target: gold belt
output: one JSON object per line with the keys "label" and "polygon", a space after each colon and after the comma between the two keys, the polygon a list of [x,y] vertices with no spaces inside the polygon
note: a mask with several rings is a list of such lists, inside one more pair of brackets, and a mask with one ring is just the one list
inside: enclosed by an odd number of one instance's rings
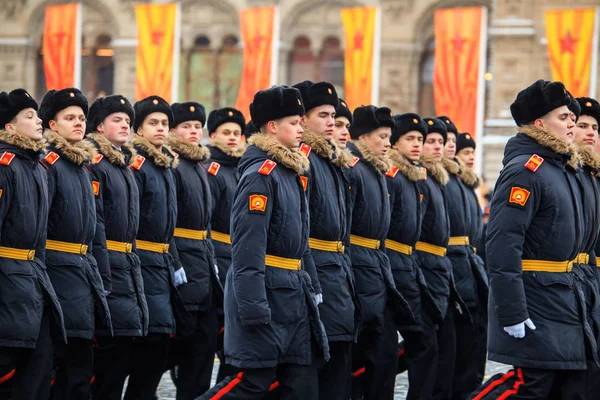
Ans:
{"label": "gold belt", "polygon": [[445,247],[443,247],[423,242],[418,241],[415,246],[415,250],[416,250],[428,253],[442,257],[446,256],[447,250]]}
{"label": "gold belt", "polygon": [[265,265],[271,267],[279,268],[283,269],[299,271],[301,268],[301,259],[292,259],[275,256],[266,254],[265,259]]}
{"label": "gold belt", "polygon": [[88,249],[88,245],[75,243],[51,240],[47,240],[46,245],[46,249],[61,252],[77,254],[81,255],[85,255]]}
{"label": "gold belt", "polygon": [[468,246],[469,244],[469,237],[467,236],[459,236],[455,237],[450,237],[448,244],[448,246]]}
{"label": "gold belt", "polygon": [[589,264],[590,259],[590,255],[587,253],[579,253],[575,259],[574,258],[573,263],[584,264]]}
{"label": "gold belt", "polygon": [[208,235],[208,231],[204,230],[195,230],[183,228],[178,228],[176,227],[174,231],[174,236],[177,237],[195,240],[206,240]]}
{"label": "gold belt", "polygon": [[106,245],[108,250],[113,251],[125,253],[131,253],[133,248],[133,247],[132,243],[114,241],[112,240],[106,240]]}
{"label": "gold belt", "polygon": [[379,249],[381,244],[379,240],[361,237],[361,236],[354,235],[350,235],[350,244],[358,246],[373,249]]}
{"label": "gold belt", "polygon": [[230,244],[231,244],[231,238],[229,234],[213,231],[211,229],[211,237],[212,239],[223,243]]}
{"label": "gold belt", "polygon": [[342,253],[344,252],[345,248],[344,244],[340,241],[330,241],[313,238],[309,238],[308,241],[309,247],[312,249],[331,252]]}
{"label": "gold belt", "polygon": [[0,257],[18,260],[30,261],[35,258],[35,250],[20,249],[5,247],[0,246]]}
{"label": "gold belt", "polygon": [[168,253],[169,249],[169,244],[167,243],[159,243],[141,240],[136,240],[136,248],[142,250],[160,253]]}
{"label": "gold belt", "polygon": [[386,239],[386,248],[394,251],[400,253],[407,255],[411,255],[413,251],[413,247],[399,242],[388,239]]}
{"label": "gold belt", "polygon": [[572,269],[573,261],[556,261],[534,260],[522,260],[522,270],[525,271],[552,272],[570,272]]}

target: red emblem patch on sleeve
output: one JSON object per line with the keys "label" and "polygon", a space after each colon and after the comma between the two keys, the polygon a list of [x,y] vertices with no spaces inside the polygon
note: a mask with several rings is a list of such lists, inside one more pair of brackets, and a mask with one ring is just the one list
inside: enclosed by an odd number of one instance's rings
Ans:
{"label": "red emblem patch on sleeve", "polygon": [[130,167],[136,170],[140,170],[142,166],[145,161],[145,157],[141,156],[142,155],[137,155],[134,162]]}
{"label": "red emblem patch on sleeve", "polygon": [[53,165],[60,157],[57,153],[50,151],[44,158],[44,159],[49,165]]}
{"label": "red emblem patch on sleeve", "polygon": [[541,165],[544,161],[544,159],[536,154],[533,154],[525,164],[525,167],[533,172],[536,172],[537,170]]}
{"label": "red emblem patch on sleeve", "polygon": [[386,172],[386,176],[391,177],[393,177],[392,178],[396,176],[400,168],[393,166]]}
{"label": "red emblem patch on sleeve", "polygon": [[100,183],[97,181],[92,181],[92,186],[94,194],[95,195],[97,196],[99,193],[100,187]]}
{"label": "red emblem patch on sleeve", "polygon": [[277,163],[271,160],[265,160],[264,162],[259,169],[258,172],[263,175],[270,175],[270,174],[273,170],[277,164]]}
{"label": "red emblem patch on sleeve", "polygon": [[353,157],[353,158],[348,166],[353,167],[359,162],[360,158],[358,157]]}
{"label": "red emblem patch on sleeve", "polygon": [[253,211],[261,213],[264,213],[266,209],[268,198],[267,200],[267,196],[258,194],[254,194],[249,196],[249,211]]}
{"label": "red emblem patch on sleeve", "polygon": [[93,159],[94,164],[98,164],[104,157],[102,154],[96,154]]}
{"label": "red emblem patch on sleeve", "polygon": [[519,187],[512,187],[511,190],[509,199],[509,203],[514,204],[516,204],[520,206],[525,206],[526,202],[527,202],[530,195],[530,191],[526,189]]}
{"label": "red emblem patch on sleeve", "polygon": [[302,143],[299,149],[299,150],[304,156],[308,157],[312,150],[310,146],[304,143]]}
{"label": "red emblem patch on sleeve", "polygon": [[209,167],[208,169],[208,173],[214,176],[216,176],[218,173],[220,169],[220,164],[216,162],[212,162]]}
{"label": "red emblem patch on sleeve", "polygon": [[308,183],[308,177],[304,176],[300,176],[300,177],[304,191],[307,191]]}
{"label": "red emblem patch on sleeve", "polygon": [[0,165],[10,165],[15,156],[15,154],[8,152],[4,152],[0,158]]}

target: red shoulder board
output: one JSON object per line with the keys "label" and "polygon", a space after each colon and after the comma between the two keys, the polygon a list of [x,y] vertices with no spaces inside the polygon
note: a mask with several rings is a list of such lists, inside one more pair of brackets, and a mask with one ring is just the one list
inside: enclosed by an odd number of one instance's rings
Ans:
{"label": "red shoulder board", "polygon": [[53,165],[60,157],[57,153],[50,151],[44,158],[44,159],[49,165]]}
{"label": "red shoulder board", "polygon": [[390,168],[386,173],[387,176],[390,177],[394,178],[397,174],[399,170],[399,168],[394,166]]}
{"label": "red shoulder board", "polygon": [[304,156],[308,157],[311,152],[311,146],[308,145],[304,143],[302,143],[299,149],[299,150]]}
{"label": "red shoulder board", "polygon": [[0,165],[10,165],[16,154],[8,152],[5,151],[0,157]]}
{"label": "red shoulder board", "polygon": [[274,168],[276,167],[277,163],[271,160],[265,160],[265,161],[261,166],[258,171],[260,174],[265,175],[270,175]]}
{"label": "red shoulder board", "polygon": [[544,161],[544,159],[536,154],[533,154],[525,164],[525,167],[533,172],[536,172],[537,170],[541,165]]}
{"label": "red shoulder board", "polygon": [[211,162],[211,163],[208,169],[208,173],[209,173],[214,176],[216,176],[221,167],[219,163],[215,162]]}
{"label": "red shoulder board", "polygon": [[96,154],[93,159],[93,163],[96,164],[97,164],[104,158],[103,154]]}
{"label": "red shoulder board", "polygon": [[308,177],[306,176],[300,176],[300,177],[304,191],[307,191],[308,181]]}
{"label": "red shoulder board", "polygon": [[145,161],[145,157],[141,156],[142,155],[137,155],[134,162],[130,167],[136,170],[140,170],[142,166]]}
{"label": "red shoulder board", "polygon": [[350,163],[349,165],[350,167],[354,167],[358,162],[361,159],[358,157],[353,157],[353,158]]}
{"label": "red shoulder board", "polygon": [[95,195],[97,196],[99,193],[100,189],[100,185],[99,181],[92,181],[92,186],[94,194]]}

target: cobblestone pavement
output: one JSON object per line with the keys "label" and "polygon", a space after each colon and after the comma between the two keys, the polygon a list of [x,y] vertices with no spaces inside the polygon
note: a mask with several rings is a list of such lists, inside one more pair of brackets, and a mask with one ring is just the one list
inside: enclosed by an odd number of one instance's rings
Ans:
{"label": "cobblestone pavement", "polygon": [[[175,400],[175,396],[176,390],[170,378],[169,373],[164,374],[159,387],[158,394],[160,400]],[[398,376],[396,382],[396,399],[404,399],[407,393],[408,387],[407,374],[403,373]],[[487,364],[486,373],[486,380],[491,376],[497,373],[506,371],[509,367],[505,365],[489,361]],[[216,361],[213,371],[213,385],[218,368],[218,361]]]}

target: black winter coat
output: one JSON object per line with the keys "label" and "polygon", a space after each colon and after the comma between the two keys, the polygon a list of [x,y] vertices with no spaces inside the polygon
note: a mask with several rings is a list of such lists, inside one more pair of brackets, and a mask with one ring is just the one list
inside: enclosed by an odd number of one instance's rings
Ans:
{"label": "black winter coat", "polygon": [[[269,368],[281,363],[310,365],[312,361],[311,336],[319,343],[326,359],[329,355],[327,339],[316,304],[311,297],[315,295],[305,262],[308,252],[309,223],[308,206],[299,174],[308,168],[308,159],[296,151],[285,148],[266,135],[258,133],[251,137],[250,144],[239,165],[241,177],[234,199],[231,230],[232,236],[232,265],[228,272],[225,287],[225,318],[224,351],[227,362],[239,368]],[[266,266],[267,260],[276,257],[303,261],[282,263],[280,259],[271,260],[273,266]]]}
{"label": "black winter coat", "polygon": [[46,171],[38,162],[44,142],[36,142],[18,134],[0,130],[0,247],[35,251],[35,258],[25,260],[5,257],[0,257],[0,346],[34,348],[39,334],[43,312],[46,305],[51,308],[55,335],[66,341],[62,310],[47,273],[44,258],[48,211],[48,195]]}
{"label": "black winter coat", "polygon": [[[583,222],[573,154],[567,144],[551,134],[532,127],[521,127],[520,132],[506,144],[503,162],[504,166],[497,181],[491,206],[487,240],[487,253],[490,281],[489,360],[522,367],[562,370],[586,369],[586,345],[579,302],[575,293],[575,274],[568,272],[522,271],[522,260],[534,260],[567,262],[574,259],[582,248]],[[508,335],[502,328],[523,322],[529,317],[538,328],[534,331],[526,329],[526,336],[519,340]]]}
{"label": "black winter coat", "polygon": [[[120,150],[114,147],[101,133],[88,134],[88,139],[95,147],[98,153],[90,167],[93,181],[98,183],[98,195],[96,195],[96,210],[97,224],[93,242],[93,254],[97,261],[105,290],[111,291],[107,298],[110,310],[114,336],[143,336],[147,334],[148,326],[148,308],[145,297],[139,257],[131,249],[127,251],[107,250],[107,241],[134,244],[139,224],[139,198],[138,189],[130,165],[135,162],[136,152],[129,144],[124,146]],[[100,328],[97,333],[102,336],[109,336],[110,332]]]}
{"label": "black winter coat", "polygon": [[[103,329],[112,332],[110,314],[97,264],[92,254],[92,243],[96,228],[95,190],[99,190],[98,184],[92,182],[91,174],[88,168],[91,158],[96,152],[89,142],[82,142],[71,144],[55,132],[47,130],[45,134],[48,144],[47,148],[48,152],[40,162],[47,168],[49,208],[46,259],[48,273],[62,307],[68,337],[87,339],[93,339],[95,330],[95,320],[99,321]],[[55,241],[87,246],[80,254],[62,251]]]}

